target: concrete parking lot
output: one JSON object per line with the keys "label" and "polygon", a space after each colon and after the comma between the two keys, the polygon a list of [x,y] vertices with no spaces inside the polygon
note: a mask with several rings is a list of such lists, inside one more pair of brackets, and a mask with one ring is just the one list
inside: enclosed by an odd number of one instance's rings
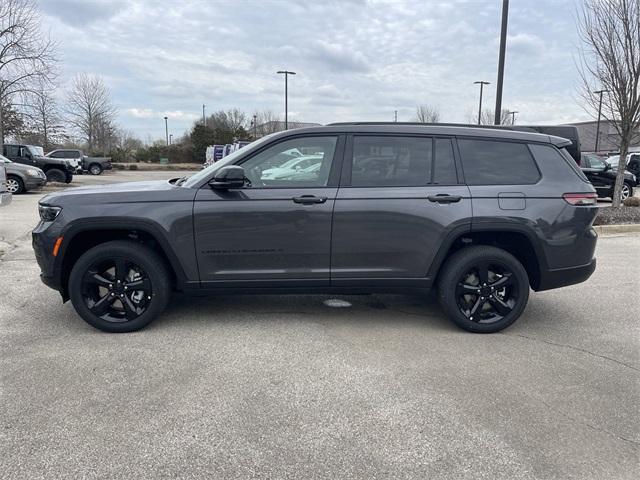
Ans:
{"label": "concrete parking lot", "polygon": [[[85,324],[57,294],[40,283],[28,233],[37,221],[36,204],[42,192],[18,196],[0,212],[1,257],[0,268],[0,476],[4,478],[149,478],[153,477],[268,478],[633,479],[640,478],[640,236],[603,237],[598,241],[598,270],[587,283],[554,291],[532,293],[527,310],[517,324],[497,335],[473,335],[457,329],[446,320],[434,299],[387,295],[339,297],[352,306],[329,307],[324,296],[255,296],[188,298],[176,295],[168,311],[145,330],[120,336],[102,333]],[[99,177],[79,177],[79,183],[143,180],[150,172],[117,172]],[[153,178],[180,176],[181,172],[153,172]]]}

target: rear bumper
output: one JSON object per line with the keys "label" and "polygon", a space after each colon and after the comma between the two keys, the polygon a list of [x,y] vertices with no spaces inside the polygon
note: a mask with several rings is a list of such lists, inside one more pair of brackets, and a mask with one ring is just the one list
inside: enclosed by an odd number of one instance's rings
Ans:
{"label": "rear bumper", "polygon": [[585,265],[574,267],[550,270],[547,270],[541,273],[540,283],[535,290],[538,291],[548,290],[580,283],[585,281],[594,273],[596,266],[596,258],[593,258],[591,262]]}

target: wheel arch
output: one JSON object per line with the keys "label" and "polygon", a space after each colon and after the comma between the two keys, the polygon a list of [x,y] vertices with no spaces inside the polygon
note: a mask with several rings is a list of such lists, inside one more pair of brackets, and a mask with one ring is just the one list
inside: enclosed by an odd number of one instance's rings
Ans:
{"label": "wheel arch", "polygon": [[508,224],[497,223],[474,227],[466,231],[453,230],[443,242],[428,272],[428,277],[433,279],[433,284],[437,283],[442,267],[447,259],[456,252],[463,248],[474,245],[488,245],[503,249],[513,255],[524,267],[527,272],[531,286],[535,291],[540,284],[542,272],[547,268],[543,250],[534,232],[527,227]]}
{"label": "wheel arch", "polygon": [[71,269],[80,256],[94,246],[114,240],[124,239],[140,243],[155,250],[165,260],[172,275],[173,286],[178,290],[182,289],[187,280],[184,269],[160,227],[147,220],[131,221],[133,222],[91,221],[72,224],[62,233],[64,240],[61,246],[56,269],[60,280],[61,292],[64,299],[68,298],[68,283]]}

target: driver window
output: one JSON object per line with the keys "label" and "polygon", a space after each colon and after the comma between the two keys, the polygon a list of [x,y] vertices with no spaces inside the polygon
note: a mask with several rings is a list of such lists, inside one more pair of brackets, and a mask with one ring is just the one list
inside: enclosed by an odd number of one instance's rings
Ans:
{"label": "driver window", "polygon": [[253,188],[316,187],[326,187],[338,137],[332,136],[308,137],[297,138],[281,142],[257,154],[241,164],[245,171],[246,176]]}
{"label": "driver window", "polygon": [[590,161],[590,167],[596,169],[603,169],[605,168],[605,164],[604,162],[600,160],[595,158],[591,158]]}

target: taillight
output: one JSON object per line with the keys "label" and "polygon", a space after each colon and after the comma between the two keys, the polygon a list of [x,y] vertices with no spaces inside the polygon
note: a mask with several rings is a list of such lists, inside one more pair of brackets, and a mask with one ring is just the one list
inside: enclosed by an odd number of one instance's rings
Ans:
{"label": "taillight", "polygon": [[591,192],[589,193],[567,193],[563,194],[563,199],[568,203],[575,206],[593,206],[597,204],[597,194]]}

